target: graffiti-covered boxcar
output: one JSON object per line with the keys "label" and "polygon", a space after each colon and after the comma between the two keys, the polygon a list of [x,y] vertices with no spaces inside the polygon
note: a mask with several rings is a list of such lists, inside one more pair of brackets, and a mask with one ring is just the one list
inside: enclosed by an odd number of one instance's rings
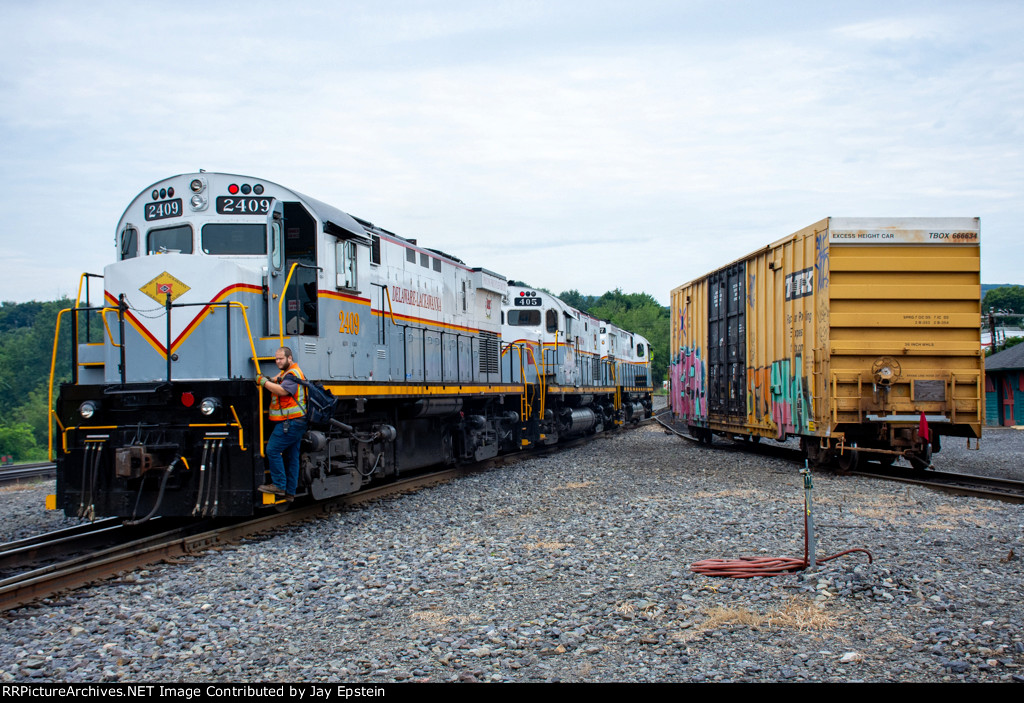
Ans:
{"label": "graffiti-covered boxcar", "polygon": [[834,458],[846,469],[867,458],[887,464],[902,456],[919,468],[929,465],[944,436],[979,438],[984,420],[984,375],[980,338],[980,230],[978,218],[827,218],[672,291],[671,404],[674,414],[696,436],[709,442],[713,434],[753,439],[800,437],[809,458],[820,465]]}

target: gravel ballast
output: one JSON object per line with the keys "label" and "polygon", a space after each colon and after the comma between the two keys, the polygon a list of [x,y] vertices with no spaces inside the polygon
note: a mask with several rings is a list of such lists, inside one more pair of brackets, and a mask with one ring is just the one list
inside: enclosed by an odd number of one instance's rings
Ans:
{"label": "gravel ballast", "polygon": [[[464,478],[404,497],[391,498],[184,561],[138,571],[39,605],[6,612],[0,639],[0,681],[19,681],[591,681],[1024,681],[1023,506],[948,495],[923,488],[820,472],[813,479],[820,556],[859,546],[872,551],[873,564],[862,553],[840,557],[810,572],[743,580],[712,578],[690,572],[689,564],[709,557],[803,556],[803,489],[797,466],[782,459],[693,445],[650,423],[636,430],[598,439],[581,448]],[[0,492],[1,541],[33,528],[51,483]],[[961,460],[991,464],[990,445],[1019,468],[1024,432],[999,430],[999,438]],[[50,513],[51,529],[64,521]]]}

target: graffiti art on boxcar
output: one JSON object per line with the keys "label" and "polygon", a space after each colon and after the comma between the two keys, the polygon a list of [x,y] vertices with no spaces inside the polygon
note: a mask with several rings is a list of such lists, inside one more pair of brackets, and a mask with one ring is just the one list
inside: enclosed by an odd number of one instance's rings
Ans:
{"label": "graffiti art on boxcar", "polygon": [[772,420],[776,424],[777,438],[782,439],[789,433],[801,433],[810,432],[810,422],[813,416],[809,391],[805,384],[802,362],[802,355],[796,355],[792,363],[788,358],[772,362],[770,369],[770,412]]}
{"label": "graffiti art on boxcar", "polygon": [[830,270],[829,261],[828,234],[827,230],[816,234],[815,240],[816,252],[815,274],[817,278],[817,289],[820,291],[828,287]]}
{"label": "graffiti art on boxcar", "polygon": [[817,329],[817,342],[819,347],[825,347],[827,343],[829,334],[829,301],[827,297],[823,295],[819,297],[818,304]]}
{"label": "graffiti art on boxcar", "polygon": [[700,348],[683,346],[677,361],[671,368],[672,402],[673,410],[678,417],[691,421],[707,419],[706,380],[705,366],[700,357]]}
{"label": "graffiti art on boxcar", "polygon": [[754,368],[748,365],[747,374],[748,384],[747,403],[748,423],[760,423],[770,416],[769,398],[770,374],[770,369],[766,367]]}
{"label": "graffiti art on boxcar", "polygon": [[747,290],[747,300],[748,306],[752,311],[755,306],[755,299],[754,294],[756,283],[756,274],[749,274],[749,280]]}

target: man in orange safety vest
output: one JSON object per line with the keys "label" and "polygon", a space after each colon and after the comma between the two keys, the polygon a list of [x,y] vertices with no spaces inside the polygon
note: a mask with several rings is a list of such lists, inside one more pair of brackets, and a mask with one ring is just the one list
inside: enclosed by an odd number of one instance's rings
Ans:
{"label": "man in orange safety vest", "polygon": [[272,482],[258,487],[258,491],[284,496],[289,501],[294,500],[298,484],[299,464],[299,446],[307,426],[306,416],[307,396],[306,389],[296,379],[306,380],[301,370],[294,362],[291,348],[281,347],[275,354],[275,363],[281,372],[272,379],[260,374],[256,382],[273,395],[269,409],[269,419],[274,425],[266,450]]}

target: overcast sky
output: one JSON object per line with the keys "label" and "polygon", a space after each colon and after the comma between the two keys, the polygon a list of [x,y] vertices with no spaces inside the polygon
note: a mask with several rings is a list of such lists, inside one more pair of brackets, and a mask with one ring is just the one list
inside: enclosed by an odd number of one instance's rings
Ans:
{"label": "overcast sky", "polygon": [[81,271],[99,272],[114,257],[113,230],[128,201],[157,179],[205,168],[273,180],[477,266],[554,290],[647,292],[666,304],[670,289],[827,216],[981,216],[983,282],[1024,284],[1024,148],[1024,2],[826,2],[633,1],[623,2],[279,2],[0,2],[0,206],[4,249],[0,301],[73,297]]}

